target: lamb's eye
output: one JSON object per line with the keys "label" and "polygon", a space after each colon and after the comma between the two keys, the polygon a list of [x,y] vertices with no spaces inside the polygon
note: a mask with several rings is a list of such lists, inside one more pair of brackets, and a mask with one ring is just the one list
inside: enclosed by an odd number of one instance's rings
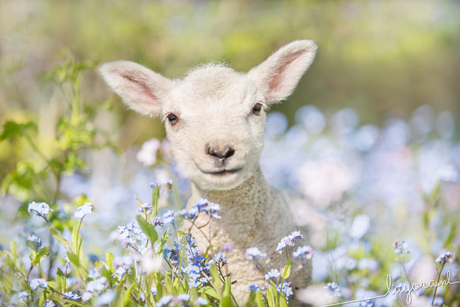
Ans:
{"label": "lamb's eye", "polygon": [[262,104],[258,103],[253,107],[252,112],[253,114],[258,115],[261,113],[262,109]]}
{"label": "lamb's eye", "polygon": [[176,115],[171,113],[171,115],[170,113],[167,117],[172,126],[174,126],[179,120],[179,119]]}

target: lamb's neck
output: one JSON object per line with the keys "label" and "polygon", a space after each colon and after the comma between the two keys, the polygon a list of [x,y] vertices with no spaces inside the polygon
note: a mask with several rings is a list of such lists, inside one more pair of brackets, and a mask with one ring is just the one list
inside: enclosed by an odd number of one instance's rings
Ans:
{"label": "lamb's neck", "polygon": [[271,188],[259,167],[257,167],[256,171],[245,181],[240,185],[232,189],[226,190],[205,190],[193,184],[193,199],[205,198],[213,202],[221,205],[222,210],[241,210],[250,209],[252,211],[263,210],[267,205],[267,197],[270,197],[270,192]]}

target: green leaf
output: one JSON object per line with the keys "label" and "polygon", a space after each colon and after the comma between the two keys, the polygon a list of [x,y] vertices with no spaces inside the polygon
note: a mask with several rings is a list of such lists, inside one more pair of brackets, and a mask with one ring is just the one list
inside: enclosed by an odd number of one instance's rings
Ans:
{"label": "green leaf", "polygon": [[17,136],[23,136],[28,130],[37,131],[38,131],[36,124],[32,122],[29,122],[25,124],[18,124],[14,122],[10,121],[7,121],[4,125],[2,134],[0,136],[0,141]]}
{"label": "green leaf", "polygon": [[275,300],[276,294],[274,292],[273,286],[270,286],[270,284],[267,288],[267,302],[269,306],[270,307],[274,307],[276,306],[276,302]]}
{"label": "green leaf", "polygon": [[152,204],[154,211],[153,209],[153,214],[154,218],[158,213],[159,209],[159,201],[158,203],[159,197],[159,187],[160,186],[156,185],[153,187],[152,196]]}
{"label": "green leaf", "polygon": [[116,272],[115,271],[113,263],[114,258],[113,254],[109,251],[107,251],[106,254],[106,262],[112,272]]}
{"label": "green leaf", "polygon": [[61,233],[55,228],[51,226],[50,225],[49,230],[52,236],[58,240],[65,248],[71,251],[70,245],[68,241],[62,237]]}
{"label": "green leaf", "polygon": [[66,278],[64,274],[59,267],[57,270],[56,279],[58,286],[58,291],[62,293],[66,292]]}
{"label": "green leaf", "polygon": [[129,306],[130,301],[131,297],[131,293],[133,289],[136,285],[136,283],[133,283],[128,289],[124,295],[124,297],[123,302],[125,307],[128,306]]}
{"label": "green leaf", "polygon": [[220,288],[222,287],[222,283],[215,264],[211,264],[210,269],[211,277],[215,287]]}
{"label": "green leaf", "polygon": [[39,306],[44,306],[46,299],[51,295],[51,291],[47,290],[49,289],[44,289],[40,298],[39,302]]}
{"label": "green leaf", "polygon": [[72,249],[78,256],[80,260],[83,260],[83,256],[82,243],[81,237],[79,233],[78,224],[75,224],[73,228],[71,241],[72,247]]}
{"label": "green leaf", "polygon": [[135,198],[139,207],[142,207],[143,203],[136,195]]}
{"label": "green leaf", "polygon": [[153,243],[157,241],[158,236],[157,232],[155,230],[154,226],[148,222],[142,217],[138,215],[137,214],[136,219],[140,227],[143,232],[151,242],[153,246]]}
{"label": "green leaf", "polygon": [[286,300],[283,294],[282,296],[281,294],[280,299],[280,307],[288,307],[287,301]]}
{"label": "green leaf", "polygon": [[456,223],[453,223],[450,230],[449,234],[445,241],[443,246],[446,248],[450,248],[450,245],[456,236]]}
{"label": "green leaf", "polygon": [[251,292],[247,303],[246,302],[245,307],[253,307],[255,302],[256,296],[256,292]]}
{"label": "green leaf", "polygon": [[169,228],[167,228],[167,229],[163,235],[160,241],[160,244],[156,253],[157,254],[162,254],[166,245],[168,238],[168,234]]}
{"label": "green leaf", "polygon": [[124,288],[124,286],[126,282],[126,277],[125,275],[116,287],[115,289],[117,292],[121,292]]}
{"label": "green leaf", "polygon": [[76,270],[81,278],[81,279],[86,280],[88,273],[84,267],[80,264],[80,260],[78,256],[72,252],[68,251],[70,252],[67,252],[67,255],[70,261],[74,266]]}
{"label": "green leaf", "polygon": [[231,290],[231,280],[229,277],[225,282],[223,292],[223,296],[221,302],[221,306],[224,307],[232,307]]}
{"label": "green leaf", "polygon": [[39,250],[34,258],[34,259],[31,264],[35,266],[39,266],[40,262],[46,257],[47,257],[50,252],[50,245],[46,245]]}
{"label": "green leaf", "polygon": [[[263,297],[261,293],[260,292],[256,292],[255,299],[255,301],[257,305],[257,307],[264,307],[264,305],[262,299]],[[266,299],[265,301],[267,301]]]}
{"label": "green leaf", "polygon": [[282,276],[283,280],[285,280],[290,276],[291,266],[291,261],[289,256],[287,256],[287,263],[283,271]]}
{"label": "green leaf", "polygon": [[13,240],[11,240],[10,245],[10,247],[11,253],[15,260],[16,258],[17,260],[17,251],[18,247],[17,243]]}

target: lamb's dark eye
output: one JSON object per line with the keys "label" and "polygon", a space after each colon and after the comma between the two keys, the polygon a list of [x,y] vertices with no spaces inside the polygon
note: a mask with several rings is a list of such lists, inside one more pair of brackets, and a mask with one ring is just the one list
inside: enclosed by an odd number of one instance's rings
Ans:
{"label": "lamb's dark eye", "polygon": [[258,103],[253,107],[252,112],[253,114],[258,115],[261,113],[262,109],[262,104]]}
{"label": "lamb's dark eye", "polygon": [[176,115],[171,113],[171,115],[170,113],[167,117],[172,126],[174,126],[179,120],[179,119]]}

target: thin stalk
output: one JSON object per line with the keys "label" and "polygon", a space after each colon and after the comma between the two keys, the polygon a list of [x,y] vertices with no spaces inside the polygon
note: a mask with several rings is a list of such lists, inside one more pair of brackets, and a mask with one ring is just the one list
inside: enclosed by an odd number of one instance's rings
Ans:
{"label": "thin stalk", "polygon": [[404,273],[409,283],[411,288],[412,288],[412,284],[405,268],[403,257],[402,253],[400,256],[400,260],[403,268]]}
{"label": "thin stalk", "polygon": [[439,273],[437,281],[434,292],[432,303],[433,306],[434,304],[434,302],[437,294],[437,290],[439,283],[442,272],[446,262],[445,261],[442,265],[441,269]]}

